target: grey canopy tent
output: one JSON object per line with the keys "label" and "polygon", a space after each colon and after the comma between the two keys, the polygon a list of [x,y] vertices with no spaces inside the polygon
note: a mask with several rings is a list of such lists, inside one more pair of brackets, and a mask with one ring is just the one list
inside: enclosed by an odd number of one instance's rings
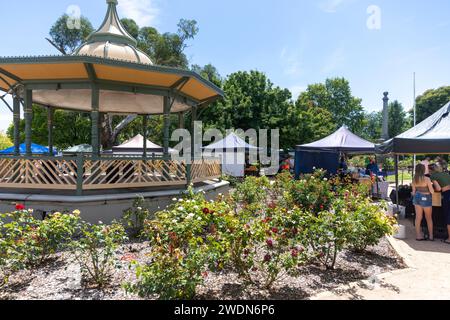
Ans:
{"label": "grey canopy tent", "polygon": [[434,114],[416,126],[402,134],[376,147],[379,154],[446,154],[450,153],[450,102],[449,102]]}
{"label": "grey canopy tent", "polygon": [[225,139],[214,143],[208,146],[203,148],[206,155],[214,153],[216,156],[220,156],[222,159],[222,168],[223,174],[235,177],[243,177],[245,174],[245,154],[249,152],[256,152],[261,149],[247,143],[242,139],[234,133],[230,133]]}
{"label": "grey canopy tent", "polygon": [[297,179],[301,174],[312,173],[315,167],[324,169],[330,174],[336,173],[338,170],[339,156],[341,153],[348,154],[375,154],[375,145],[372,143],[361,138],[353,133],[345,126],[343,126],[333,134],[325,138],[313,143],[297,146],[296,149],[295,170]]}
{"label": "grey canopy tent", "polygon": [[345,126],[343,126],[333,134],[323,139],[310,144],[301,145],[296,147],[296,151],[328,152],[333,152],[351,154],[368,154],[375,153],[375,145],[372,143],[361,138],[353,133]]}
{"label": "grey canopy tent", "polygon": [[247,143],[242,139],[234,133],[231,133],[224,139],[220,141],[214,143],[204,148],[205,151],[223,151],[221,152],[229,151],[242,150],[249,151],[251,150],[256,151],[261,149]]}
{"label": "grey canopy tent", "polygon": [[[113,147],[112,153],[116,155],[125,154],[135,154],[140,155],[144,153],[144,137],[140,134],[138,135],[119,146]],[[148,154],[153,154],[160,155],[164,153],[164,148],[148,140],[146,142],[146,150]],[[173,149],[169,149],[169,153],[174,154],[178,152]]]}

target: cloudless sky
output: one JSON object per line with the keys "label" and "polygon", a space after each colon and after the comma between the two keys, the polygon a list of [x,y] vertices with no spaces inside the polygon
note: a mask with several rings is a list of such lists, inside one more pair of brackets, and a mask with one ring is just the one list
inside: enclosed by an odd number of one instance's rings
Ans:
{"label": "cloudless sky", "polygon": [[[324,81],[327,77],[344,77],[349,80],[354,95],[363,99],[363,105],[368,112],[382,109],[382,93],[389,90],[391,100],[397,99],[409,110],[413,104],[413,72],[417,72],[417,95],[428,89],[450,84],[450,0],[440,0],[254,0],[119,0],[119,12],[122,17],[133,18],[142,25],[152,25],[162,32],[175,32],[177,23],[182,18],[198,20],[200,32],[187,50],[189,62],[202,65],[212,63],[223,76],[239,70],[257,70],[265,72],[275,85],[290,89],[295,97],[310,84]],[[106,0],[49,0],[19,1],[0,0],[0,26],[2,33],[0,56],[37,55],[58,54],[45,39],[52,24],[72,5],[79,6],[82,14],[90,19],[95,29],[102,22],[106,9]],[[373,4],[381,10],[381,29],[369,29],[366,22],[372,15],[367,10]],[[0,130],[6,130],[13,117],[5,107],[0,106]]]}

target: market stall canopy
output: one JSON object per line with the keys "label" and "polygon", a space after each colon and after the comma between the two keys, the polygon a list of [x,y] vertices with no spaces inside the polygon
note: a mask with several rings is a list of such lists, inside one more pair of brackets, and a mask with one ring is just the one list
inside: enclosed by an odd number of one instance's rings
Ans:
{"label": "market stall canopy", "polygon": [[[121,145],[113,147],[113,154],[131,154],[135,153],[142,154],[144,150],[144,138],[142,135],[138,135],[133,138],[127,141]],[[148,140],[147,141],[147,151],[149,154],[153,153],[157,154],[161,154],[164,152],[164,148]],[[173,149],[169,149],[169,153],[176,153],[179,152]]]}
{"label": "market stall canopy", "polygon": [[382,144],[377,146],[377,152],[383,154],[450,154],[450,102],[449,102],[434,114],[416,126],[402,134]]}
{"label": "market stall canopy", "polygon": [[[32,142],[31,147],[32,154],[37,155],[42,155],[49,154],[49,148],[39,145],[33,143]],[[13,155],[15,152],[15,147],[11,147],[2,151],[0,151],[0,154],[5,155]],[[22,155],[26,154],[26,145],[25,143],[20,145],[20,154]],[[56,155],[58,151],[54,150],[54,155]]]}
{"label": "market stall canopy", "polygon": [[99,91],[99,111],[104,113],[123,114],[164,114],[165,96],[175,99],[171,103],[171,113],[187,112],[193,106],[213,101],[223,96],[223,91],[194,72],[179,69],[153,65],[151,59],[143,52],[136,48],[137,41],[127,33],[117,14],[117,0],[107,0],[108,11],[101,27],[87,38],[87,42],[81,45],[73,55],[59,56],[13,57],[0,58],[0,90],[11,93],[15,92],[24,98],[24,87],[33,91],[32,99],[34,103],[57,108],[89,112],[93,110],[92,103],[93,84]]}
{"label": "market stall canopy", "polygon": [[242,139],[234,133],[232,133],[229,135],[224,139],[220,141],[214,143],[204,148],[205,151],[224,151],[244,150],[248,151],[253,150],[260,150],[260,148],[254,146],[247,143]]}
{"label": "market stall canopy", "polygon": [[81,144],[83,145],[74,146],[62,152],[66,154],[71,154],[84,153],[91,154],[93,151],[93,149],[91,145],[85,144]]}
{"label": "market stall canopy", "polygon": [[339,152],[351,154],[370,154],[375,153],[375,144],[372,143],[361,138],[353,133],[345,126],[343,126],[337,131],[331,135],[323,139],[310,144],[301,145],[296,147],[296,151],[311,152],[334,152],[339,153]]}

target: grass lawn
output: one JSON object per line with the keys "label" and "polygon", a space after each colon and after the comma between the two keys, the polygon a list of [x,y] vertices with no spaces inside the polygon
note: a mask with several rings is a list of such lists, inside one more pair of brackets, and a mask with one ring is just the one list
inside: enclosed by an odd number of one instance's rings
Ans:
{"label": "grass lawn", "polygon": [[[404,172],[400,171],[399,174],[399,183],[401,184],[403,179],[404,182],[407,181],[411,182],[412,180],[412,174],[407,172],[407,171]],[[391,183],[395,183],[395,175],[391,175],[387,177],[387,181]]]}

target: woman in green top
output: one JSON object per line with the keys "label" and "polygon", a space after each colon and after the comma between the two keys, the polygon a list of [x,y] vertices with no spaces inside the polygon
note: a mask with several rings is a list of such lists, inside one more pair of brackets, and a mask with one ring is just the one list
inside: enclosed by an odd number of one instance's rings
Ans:
{"label": "woman in green top", "polygon": [[439,165],[435,165],[435,172],[431,176],[431,181],[436,182],[440,185],[442,192],[442,206],[443,212],[446,218],[447,225],[449,236],[449,238],[443,242],[450,244],[450,174],[443,172],[443,168]]}

